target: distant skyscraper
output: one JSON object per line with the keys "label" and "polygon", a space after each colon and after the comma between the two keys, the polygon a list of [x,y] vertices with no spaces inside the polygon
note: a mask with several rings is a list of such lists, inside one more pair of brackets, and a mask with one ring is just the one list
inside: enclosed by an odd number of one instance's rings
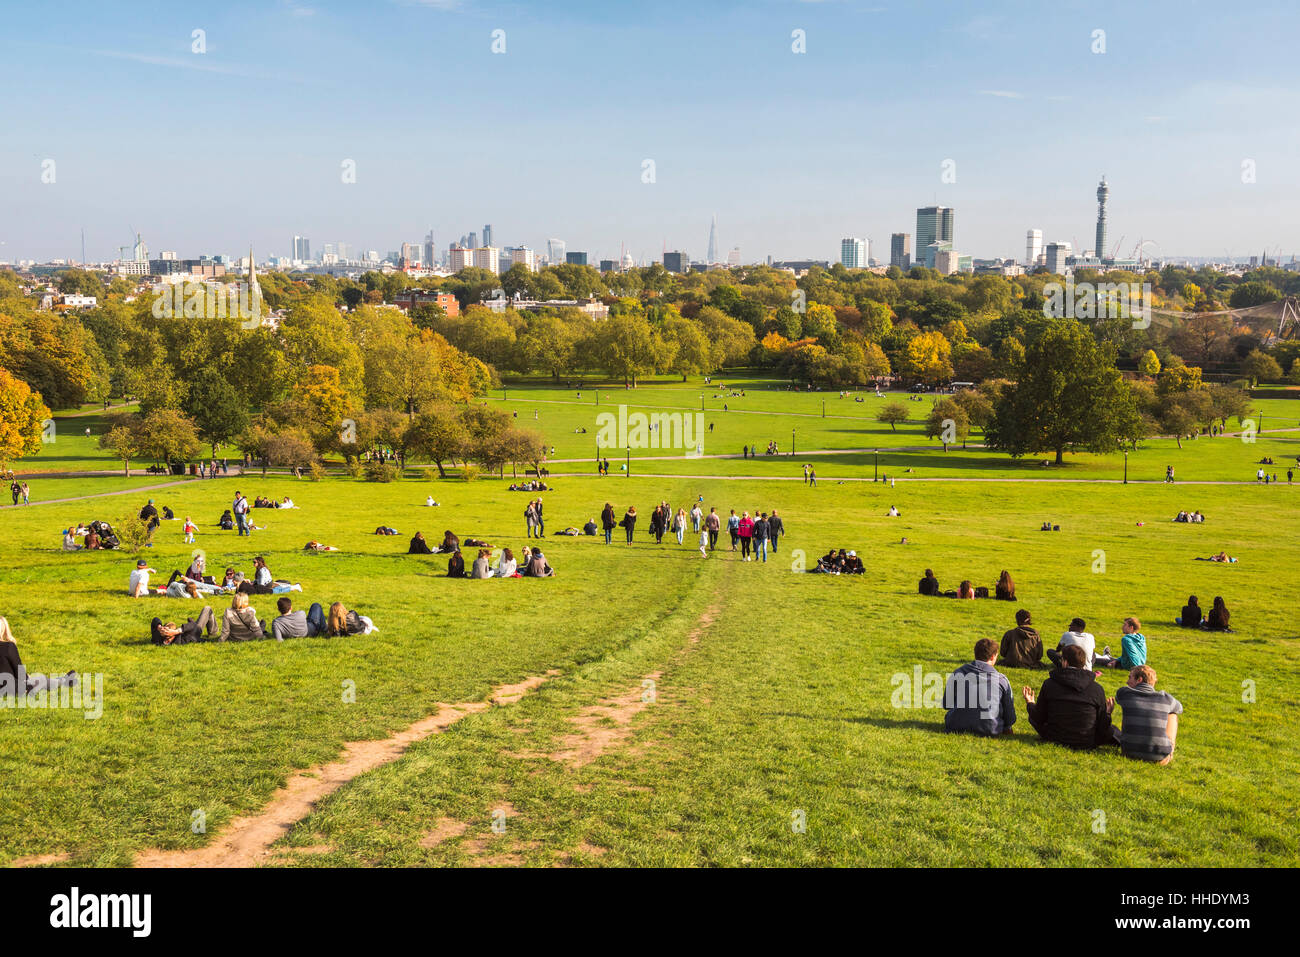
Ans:
{"label": "distant skyscraper", "polygon": [[954,236],[954,209],[950,207],[932,206],[917,209],[915,238],[918,258],[925,254],[925,265],[933,268],[933,262],[930,257],[929,248],[934,242],[952,244]]}
{"label": "distant skyscraper", "polygon": [[855,269],[867,267],[868,249],[868,241],[860,238],[844,238],[841,242],[841,252],[840,261],[847,268]]}
{"label": "distant skyscraper", "polygon": [[479,245],[478,240],[478,233],[471,231],[468,237],[468,246],[471,248],[478,248]]}
{"label": "distant skyscraper", "polygon": [[689,268],[689,257],[686,253],[679,251],[666,251],[663,255],[663,263],[665,270],[671,273],[683,274],[687,272]]}
{"label": "distant skyscraper", "polygon": [[730,267],[737,267],[741,265],[741,251],[739,246],[732,248],[728,254],[727,259],[727,265]]}
{"label": "distant skyscraper", "polygon": [[522,264],[530,271],[537,271],[537,265],[536,252],[528,247],[524,246],[509,249],[511,265]]}
{"label": "distant skyscraper", "polygon": [[586,252],[578,251],[567,251],[565,255],[565,263],[572,265],[580,265],[584,266],[588,264],[588,256]]}
{"label": "distant skyscraper", "polygon": [[473,251],[465,247],[458,245],[452,245],[449,250],[448,255],[448,268],[453,272],[457,272],[474,264],[474,260]]}
{"label": "distant skyscraper", "polygon": [[418,264],[420,263],[421,251],[421,245],[417,243],[402,243],[400,251],[401,263],[402,267]]}
{"label": "distant skyscraper", "polygon": [[349,244],[341,242],[337,244],[337,254],[340,261],[346,261],[352,259],[352,253],[353,251]]}
{"label": "distant skyscraper", "polygon": [[471,264],[475,267],[488,270],[494,274],[500,275],[500,250],[494,247],[479,247],[471,250],[473,259]]}
{"label": "distant skyscraper", "polygon": [[483,228],[483,246],[493,246],[492,240],[493,238],[492,231],[492,224],[485,224]]}
{"label": "distant skyscraper", "polygon": [[716,214],[712,217],[707,249],[707,258],[706,262],[711,265],[719,261],[717,253],[717,240],[716,221],[717,219]]}
{"label": "distant skyscraper", "polygon": [[423,264],[430,268],[434,266],[436,262],[436,250],[434,242],[434,235],[431,228],[426,235],[423,246]]}
{"label": "distant skyscraper", "polygon": [[1107,228],[1106,205],[1109,193],[1109,188],[1104,175],[1097,189],[1096,194],[1098,202],[1098,211],[1096,227],[1096,237],[1094,255],[1099,259],[1104,259],[1106,255],[1106,238]]}
{"label": "distant skyscraper", "polygon": [[1043,235],[1041,229],[1031,229],[1027,231],[1026,244],[1026,264],[1027,268],[1032,269],[1037,261],[1042,252],[1043,244]]}
{"label": "distant skyscraper", "polygon": [[293,240],[293,251],[292,258],[296,260],[307,261],[311,261],[310,248],[310,243],[308,238],[294,235]]}
{"label": "distant skyscraper", "polygon": [[1064,275],[1066,270],[1065,261],[1072,253],[1071,244],[1066,242],[1048,243],[1045,248],[1046,264],[1048,271],[1055,274]]}
{"label": "distant skyscraper", "polygon": [[893,233],[891,237],[891,254],[890,265],[906,270],[911,268],[911,235],[906,233]]}
{"label": "distant skyscraper", "polygon": [[547,240],[547,260],[553,265],[564,263],[566,260],[566,242],[560,239],[552,238]]}

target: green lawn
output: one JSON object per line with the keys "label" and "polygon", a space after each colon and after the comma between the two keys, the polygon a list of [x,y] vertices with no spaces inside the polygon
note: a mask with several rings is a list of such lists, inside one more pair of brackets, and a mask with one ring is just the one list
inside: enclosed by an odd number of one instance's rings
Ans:
{"label": "green lawn", "polygon": [[[545,497],[549,530],[595,517],[606,500],[647,513],[655,501],[781,510],[790,533],[768,564],[741,564],[729,550],[702,560],[693,543],[654,545],[641,530],[634,546],[548,536],[553,581],[449,581],[444,559],[404,555],[415,529],[435,539],[445,528],[519,549],[526,498],[496,479],[369,484],[336,477],[319,483],[252,476],[56,505],[0,511],[0,603],[31,671],[103,673],[106,705],[99,721],[61,710],[9,712],[0,723],[7,800],[0,805],[0,860],[62,852],[75,864],[126,864],[140,849],[200,847],[236,816],[258,811],[293,770],[336,759],[344,742],[387,736],[448,703],[482,700],[493,686],[556,669],[562,674],[520,702],[472,715],[328,797],[284,842],[325,852],[274,858],[284,864],[1057,864],[1292,865],[1299,849],[1294,828],[1300,659],[1294,615],[1297,490],[1287,487],[952,482],[882,485],[667,478],[561,478]],[[1117,647],[1122,616],[1142,617],[1160,684],[1186,705],[1175,761],[1165,769],[1128,762],[1113,751],[1080,755],[1036,742],[1021,708],[1015,737],[995,742],[939,734],[940,712],[892,708],[893,675],[950,670],[969,658],[975,641],[1009,628],[1013,605],[919,598],[914,583],[931,566],[946,587],[1012,570],[1025,606],[1049,641],[1080,614],[1100,641]],[[377,621],[372,637],[156,648],[146,642],[149,617],[192,614],[194,602],[124,595],[132,556],[116,553],[64,555],[55,534],[72,517],[119,519],[149,496],[196,520],[211,569],[265,555],[274,573],[303,583],[296,602],[341,600]],[[574,767],[551,757],[571,747],[575,716],[609,698],[637,694],[655,672],[657,699],[627,721],[595,720],[613,739],[592,761]],[[266,529],[247,541],[213,527],[237,484],[249,495],[293,496],[301,510],[253,512]],[[1227,598],[1236,634],[1183,633],[1170,623],[1188,593]],[[857,580],[794,573],[795,549],[810,563],[831,545],[857,548],[869,570]],[[147,557],[163,578],[190,558],[178,522],[165,523]],[[466,825],[463,833],[428,847],[424,835],[446,818]],[[761,461],[710,460],[733,476],[770,467]],[[1222,548],[1241,558],[1231,567],[1193,560]],[[1206,525],[1170,524],[1179,508],[1204,511]],[[341,547],[336,554],[302,554],[310,537]],[[1013,686],[1042,683],[1043,673],[1011,672]],[[1240,441],[1201,439],[1201,448],[1237,450]],[[191,813],[205,811],[207,835],[191,833]],[[490,830],[496,809],[508,809],[504,835]],[[939,476],[943,452],[919,459]],[[273,597],[254,598],[260,616],[270,615]],[[373,536],[378,524],[397,527],[400,537]],[[1058,534],[1037,531],[1045,517],[1063,526]],[[1094,833],[1095,810],[1107,815],[1106,833]],[[343,701],[344,682],[355,682],[356,703]],[[807,819],[806,834],[790,827],[797,811]],[[564,433],[547,421],[559,456]],[[1258,700],[1242,703],[1247,680]]]}

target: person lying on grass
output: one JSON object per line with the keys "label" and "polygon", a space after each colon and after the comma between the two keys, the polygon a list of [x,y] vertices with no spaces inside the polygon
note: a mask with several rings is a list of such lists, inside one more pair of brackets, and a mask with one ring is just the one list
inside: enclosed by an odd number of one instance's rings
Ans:
{"label": "person lying on grass", "polygon": [[304,549],[306,551],[326,552],[339,550],[336,546],[328,545],[315,540],[311,540],[305,544]]}
{"label": "person lying on grass", "polygon": [[1063,665],[1049,674],[1037,696],[1027,685],[1022,690],[1030,722],[1042,739],[1080,750],[1089,750],[1111,741],[1110,707],[1104,691],[1089,667],[1089,656],[1081,644],[1071,644],[1064,647],[1062,654]]}
{"label": "person lying on grass", "polygon": [[1011,734],[1016,718],[1013,693],[1008,679],[994,668],[998,658],[998,645],[991,638],[979,639],[974,648],[974,660],[962,666],[949,676],[946,682],[943,703],[945,710],[944,731],[969,733],[986,736]]}
{"label": "person lying on grass", "polygon": [[327,619],[325,634],[330,637],[335,637],[349,635],[368,634],[378,630],[370,618],[349,610],[339,601],[331,604]]}
{"label": "person lying on grass", "polygon": [[156,645],[165,645],[194,643],[210,640],[216,628],[216,619],[211,607],[205,606],[200,612],[197,619],[190,618],[180,625],[170,622],[163,623],[160,618],[155,616],[152,620],[150,628],[151,634],[151,642]]}
{"label": "person lying on grass", "polygon": [[1044,654],[1043,644],[1040,635],[1032,625],[1030,611],[1021,608],[1015,615],[1016,627],[1005,632],[1002,638],[999,653],[1004,665],[1014,667],[1037,668],[1041,667]]}
{"label": "person lying on grass", "polygon": [[1183,707],[1177,699],[1165,692],[1155,691],[1157,673],[1149,666],[1144,664],[1130,670],[1127,682],[1108,702],[1108,709],[1112,710],[1117,703],[1123,712],[1122,728],[1113,728],[1113,738],[1126,757],[1162,765],[1171,763],[1176,743],[1179,717],[1183,712]]}
{"label": "person lying on grass", "polygon": [[314,637],[326,630],[327,622],[320,603],[313,603],[307,613],[293,610],[292,601],[288,596],[282,596],[277,601],[278,616],[271,622],[271,637],[282,642],[285,638]]}
{"label": "person lying on grass", "polygon": [[1102,654],[1094,657],[1094,665],[1098,667],[1121,668],[1131,670],[1146,663],[1147,659],[1146,638],[1140,632],[1140,621],[1134,617],[1128,617],[1122,621],[1123,636],[1120,657],[1112,656],[1109,646],[1105,647]]}
{"label": "person lying on grass", "polygon": [[72,670],[63,676],[32,675],[27,672],[17,648],[16,640],[6,617],[0,617],[0,697],[12,697],[20,692],[24,695],[61,687],[71,687],[77,685],[78,677]]}
{"label": "person lying on grass", "polygon": [[1239,559],[1229,556],[1226,552],[1222,551],[1207,558],[1199,558],[1196,560],[1206,560],[1218,563],[1236,563]]}

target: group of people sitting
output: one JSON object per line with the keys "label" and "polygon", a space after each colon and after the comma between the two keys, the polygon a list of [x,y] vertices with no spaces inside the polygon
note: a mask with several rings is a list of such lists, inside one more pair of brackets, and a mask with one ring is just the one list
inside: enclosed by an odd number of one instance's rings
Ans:
{"label": "group of people sitting", "polygon": [[119,547],[119,540],[108,523],[100,521],[93,521],[87,525],[79,523],[75,526],[62,530],[62,547],[64,551],[115,549]]}
{"label": "group of people sitting", "polygon": [[158,645],[184,644],[208,641],[247,641],[271,638],[282,641],[288,638],[368,634],[378,630],[371,619],[345,607],[340,601],[332,603],[326,615],[320,603],[313,603],[308,612],[295,611],[290,597],[282,596],[277,601],[278,616],[268,623],[259,619],[246,593],[238,592],[233,597],[231,605],[223,614],[219,624],[211,606],[205,606],[196,617],[190,617],[184,623],[164,622],[157,616],[152,619],[150,630],[152,643]]}
{"label": "group of people sitting", "polygon": [[[964,599],[990,598],[989,588],[983,586],[973,586],[970,580],[962,580],[957,591],[943,592],[932,569],[926,568],[924,577],[919,581],[918,590],[919,594],[931,597],[944,597]],[[993,597],[999,600],[1011,601],[1016,599],[1015,583],[1007,570],[1002,570],[993,590]]]}
{"label": "group of people sitting", "polygon": [[283,500],[278,502],[273,499],[269,499],[263,496],[257,496],[252,504],[254,508],[297,508],[290,497],[286,496]]}
{"label": "group of people sitting", "polygon": [[[408,554],[449,554],[459,552],[461,545],[460,539],[450,530],[445,530],[442,542],[437,547],[430,547],[422,532],[417,532],[411,540],[408,549]],[[466,544],[470,545],[481,544],[470,538]]]}
{"label": "group of people sitting", "polygon": [[204,556],[196,554],[184,572],[177,570],[173,571],[166,586],[150,586],[150,577],[158,572],[149,566],[146,560],[140,558],[129,578],[128,593],[131,597],[143,597],[152,593],[173,598],[197,598],[205,594],[278,594],[302,590],[300,584],[275,579],[262,556],[253,558],[254,574],[250,580],[242,571],[227,567],[220,582],[206,573]]}
{"label": "group of people sitting", "polygon": [[549,491],[554,490],[544,482],[537,480],[532,480],[525,483],[512,483],[507,489],[511,491]]}
{"label": "group of people sitting", "polygon": [[1060,525],[1055,525],[1050,521],[1044,521],[1040,527],[1040,531],[1060,531]]}
{"label": "group of people sitting", "polygon": [[1174,623],[1185,628],[1196,628],[1213,631],[1229,632],[1233,630],[1230,626],[1230,614],[1222,597],[1216,596],[1213,600],[1212,607],[1208,615],[1203,614],[1195,595],[1191,594]]}
{"label": "group of people sitting", "polygon": [[861,559],[856,555],[856,551],[847,551],[842,548],[836,551],[833,547],[827,554],[819,559],[816,567],[812,569],[812,573],[837,574],[864,574],[865,568]]}
{"label": "group of people sitting", "polygon": [[1204,515],[1198,511],[1188,512],[1184,511],[1180,511],[1176,517],[1171,521],[1182,523],[1201,523],[1205,521]]}
{"label": "group of people sitting", "polygon": [[494,578],[553,577],[555,572],[546,559],[540,547],[524,546],[522,553],[522,561],[517,560],[511,548],[503,548],[494,566],[492,548],[488,546],[480,548],[467,574],[462,553],[458,549],[449,559],[447,577],[481,579]]}
{"label": "group of people sitting", "polygon": [[[1108,646],[1102,655],[1095,654],[1095,641],[1083,620],[1075,617],[1055,649],[1046,650],[1054,668],[1037,694],[1027,686],[1021,689],[1031,725],[1042,739],[1085,751],[1103,745],[1118,745],[1126,756],[1164,765],[1172,759],[1182,705],[1169,694],[1155,691],[1157,675],[1147,663],[1146,640],[1135,617],[1124,618],[1121,655],[1112,657]],[[1010,734],[1016,720],[1015,703],[1009,680],[994,667],[998,661],[1012,667],[1040,667],[1044,648],[1026,609],[1016,612],[1016,626],[1004,635],[1001,644],[986,638],[976,643],[974,660],[950,675],[944,689],[945,730],[989,735]],[[1093,669],[1108,667],[1128,670],[1128,683],[1108,699]],[[1118,702],[1125,717],[1121,729],[1112,726],[1112,711]]]}

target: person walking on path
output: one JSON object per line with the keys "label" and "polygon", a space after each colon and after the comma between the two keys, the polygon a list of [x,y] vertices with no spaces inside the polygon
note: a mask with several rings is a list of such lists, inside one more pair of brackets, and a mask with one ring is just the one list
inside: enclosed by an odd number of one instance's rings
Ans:
{"label": "person walking on path", "polygon": [[769,526],[766,513],[758,513],[753,526],[753,540],[754,558],[757,562],[760,553],[765,564],[767,560]]}
{"label": "person walking on path", "polygon": [[30,492],[28,484],[25,481],[21,483],[21,493],[23,505],[29,505]]}
{"label": "person walking on path", "polygon": [[740,519],[736,514],[734,509],[731,509],[727,525],[731,540],[731,549],[733,552],[737,550],[737,546],[739,542],[739,531]]}
{"label": "person walking on path", "polygon": [[738,525],[737,533],[741,541],[742,560],[746,562],[751,560],[750,552],[754,529],[754,522],[747,511],[744,511]]}
{"label": "person walking on path", "polygon": [[717,515],[716,508],[711,507],[709,515],[706,518],[704,523],[708,536],[708,546],[710,551],[715,549],[721,525],[720,516]]}
{"label": "person walking on path", "polygon": [[809,483],[810,487],[816,487],[816,476],[815,469],[809,467]]}

